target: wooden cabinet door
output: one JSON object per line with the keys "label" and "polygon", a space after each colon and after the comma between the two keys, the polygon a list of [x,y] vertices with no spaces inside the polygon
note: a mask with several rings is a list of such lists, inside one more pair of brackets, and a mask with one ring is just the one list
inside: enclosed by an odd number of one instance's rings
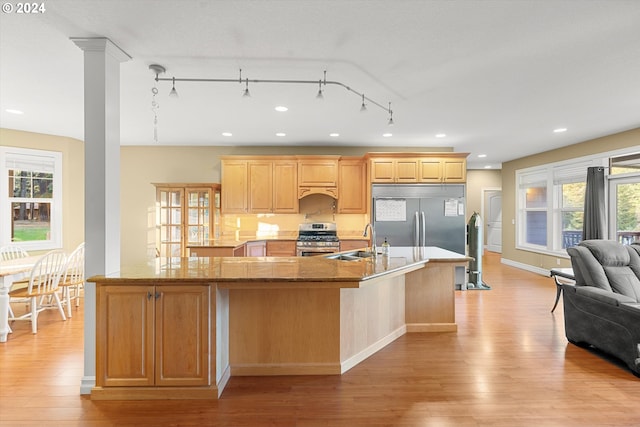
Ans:
{"label": "wooden cabinet door", "polygon": [[405,183],[409,183],[418,182],[418,163],[417,159],[397,159],[395,167],[395,182]]}
{"label": "wooden cabinet door", "polygon": [[249,212],[254,213],[271,213],[273,209],[273,166],[271,161],[249,161],[247,165],[248,171],[249,193]]}
{"label": "wooden cabinet door", "polygon": [[342,160],[339,162],[338,199],[338,213],[367,213],[367,194],[366,171],[366,162],[359,160]]}
{"label": "wooden cabinet door", "polygon": [[275,241],[267,241],[266,252],[266,256],[272,256],[276,257],[281,256],[296,256],[296,241],[290,240],[292,241],[273,240]]}
{"label": "wooden cabinet door", "polygon": [[371,161],[371,181],[375,183],[389,183],[394,182],[395,178],[394,167],[394,161],[391,159],[375,159]]}
{"label": "wooden cabinet door", "polygon": [[117,386],[146,386],[154,384],[154,311],[155,305],[154,286],[97,286],[96,323],[97,327],[96,342],[96,385],[100,387]]}
{"label": "wooden cabinet door", "polygon": [[262,257],[266,256],[266,242],[262,241],[253,241],[245,243],[245,250],[246,256],[251,257]]}
{"label": "wooden cabinet door", "polygon": [[307,186],[314,187],[336,187],[338,179],[338,160],[337,159],[307,159],[298,161],[298,185],[303,187]]}
{"label": "wooden cabinet door", "polygon": [[155,286],[155,386],[195,386],[208,384],[209,370],[209,322],[209,286],[201,285],[184,286],[180,285]]}
{"label": "wooden cabinet door", "polygon": [[355,239],[357,240],[340,240],[340,251],[347,251],[365,248],[369,247],[370,243],[370,241],[366,239],[359,240]]}
{"label": "wooden cabinet door", "polygon": [[223,160],[221,163],[222,167],[221,180],[221,186],[222,213],[247,213],[248,209],[248,168],[247,161],[239,161]]}
{"label": "wooden cabinet door", "polygon": [[299,213],[299,204],[297,194],[297,163],[293,161],[277,161],[273,163],[273,213]]}
{"label": "wooden cabinet door", "polygon": [[449,183],[459,183],[466,182],[466,161],[463,159],[443,159],[443,181]]}
{"label": "wooden cabinet door", "polygon": [[419,160],[419,181],[423,183],[432,182],[442,182],[443,177],[442,170],[442,163],[441,159],[435,158],[428,158]]}

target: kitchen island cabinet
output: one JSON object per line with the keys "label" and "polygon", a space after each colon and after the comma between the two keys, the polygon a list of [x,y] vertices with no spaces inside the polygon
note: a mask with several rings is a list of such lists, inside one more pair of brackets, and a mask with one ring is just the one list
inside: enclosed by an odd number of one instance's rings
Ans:
{"label": "kitchen island cabinet", "polygon": [[[311,375],[342,374],[407,332],[426,331],[436,332],[456,331],[453,280],[455,267],[467,263],[469,257],[434,247],[392,247],[391,255],[347,261],[320,257],[243,258],[221,257],[184,258],[181,264],[131,266],[114,275],[90,277],[87,281],[96,283],[98,299],[97,345],[97,385],[91,396],[95,399],[117,399],[218,398],[231,375]],[[158,317],[165,287],[177,296],[183,289],[189,295],[183,299],[175,298],[169,315]],[[169,317],[178,319],[168,332],[162,329]],[[199,358],[204,347],[207,353],[206,361]],[[158,349],[158,341],[168,342]],[[186,351],[187,362],[180,357]]]}
{"label": "kitchen island cabinet", "polygon": [[212,329],[207,326],[211,311],[210,286],[202,285],[139,285],[133,282],[128,285],[110,285],[97,287],[97,319],[98,339],[96,343],[96,367],[97,371],[95,397],[99,398],[101,393],[106,390],[109,396],[128,395],[133,389],[140,398],[151,389],[155,396],[172,397],[175,392],[186,398],[196,398],[210,395],[213,389],[209,385],[209,347],[214,338]]}

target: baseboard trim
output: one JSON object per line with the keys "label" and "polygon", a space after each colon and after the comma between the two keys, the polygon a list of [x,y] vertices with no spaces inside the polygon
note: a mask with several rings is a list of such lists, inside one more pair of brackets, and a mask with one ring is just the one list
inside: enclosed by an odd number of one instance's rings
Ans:
{"label": "baseboard trim", "polygon": [[545,276],[550,276],[550,270],[539,267],[537,267],[522,263],[504,258],[501,258],[501,263],[506,265],[524,270],[528,271]]}
{"label": "baseboard trim", "polygon": [[96,385],[96,377],[94,376],[85,376],[81,378],[80,393],[82,395],[90,395],[92,390]]}
{"label": "baseboard trim", "polygon": [[370,356],[374,354],[407,332],[407,326],[403,325],[361,351],[341,362],[341,375],[352,368]]}

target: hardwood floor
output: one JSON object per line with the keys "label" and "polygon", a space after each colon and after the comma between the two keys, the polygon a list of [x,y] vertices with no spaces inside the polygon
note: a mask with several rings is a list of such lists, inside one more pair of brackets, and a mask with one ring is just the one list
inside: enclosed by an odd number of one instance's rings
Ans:
{"label": "hardwood floor", "polygon": [[618,362],[599,353],[568,344],[564,336],[562,304],[551,314],[555,293],[553,279],[499,264],[499,255],[486,253],[483,277],[492,290],[456,291],[458,333],[409,333],[341,376],[269,377],[233,377],[219,401],[94,402],[78,395],[83,369],[82,308],[72,318],[62,323],[57,312],[49,311],[40,316],[38,335],[31,335],[29,322],[12,323],[14,331],[7,343],[0,344],[0,426],[420,426],[640,426],[640,380]]}

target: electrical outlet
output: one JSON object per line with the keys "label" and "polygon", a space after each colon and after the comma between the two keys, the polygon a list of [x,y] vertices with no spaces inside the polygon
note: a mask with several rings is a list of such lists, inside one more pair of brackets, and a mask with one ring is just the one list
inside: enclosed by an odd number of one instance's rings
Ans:
{"label": "electrical outlet", "polygon": [[561,260],[558,258],[556,259],[557,265],[561,265]]}

